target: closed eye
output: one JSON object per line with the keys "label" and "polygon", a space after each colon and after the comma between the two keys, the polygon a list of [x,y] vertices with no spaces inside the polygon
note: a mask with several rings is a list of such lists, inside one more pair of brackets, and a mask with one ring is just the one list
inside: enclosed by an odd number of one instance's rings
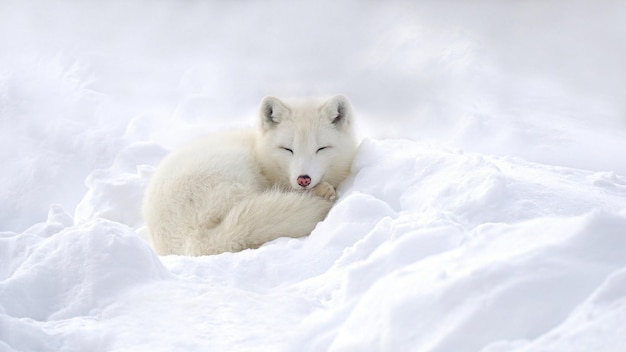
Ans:
{"label": "closed eye", "polygon": [[292,154],[293,154],[293,150],[289,148],[284,147],[280,147],[280,148],[289,152]]}
{"label": "closed eye", "polygon": [[330,148],[332,147],[330,146],[324,146],[326,147],[322,147],[317,150],[316,153],[318,153],[323,150]]}

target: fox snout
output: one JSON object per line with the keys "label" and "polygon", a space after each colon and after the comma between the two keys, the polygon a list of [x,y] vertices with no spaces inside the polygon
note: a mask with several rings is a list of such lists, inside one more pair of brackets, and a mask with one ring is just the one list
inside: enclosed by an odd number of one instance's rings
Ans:
{"label": "fox snout", "polygon": [[306,175],[302,175],[298,177],[297,180],[298,185],[304,188],[305,188],[311,184],[311,180],[310,176]]}

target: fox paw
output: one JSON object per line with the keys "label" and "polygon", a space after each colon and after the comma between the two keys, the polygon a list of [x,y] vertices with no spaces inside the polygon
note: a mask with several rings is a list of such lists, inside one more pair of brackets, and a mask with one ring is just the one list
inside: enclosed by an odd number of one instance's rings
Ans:
{"label": "fox paw", "polygon": [[312,189],[313,194],[319,197],[323,198],[327,200],[332,201],[336,200],[337,196],[335,189],[333,186],[326,182],[322,182],[316,186]]}

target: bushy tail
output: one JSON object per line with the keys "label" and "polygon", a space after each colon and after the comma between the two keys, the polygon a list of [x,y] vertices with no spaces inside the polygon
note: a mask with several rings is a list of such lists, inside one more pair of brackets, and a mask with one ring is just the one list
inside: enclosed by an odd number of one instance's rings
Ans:
{"label": "bushy tail", "polygon": [[271,190],[237,203],[217,226],[207,229],[199,228],[194,230],[185,243],[185,251],[187,255],[208,255],[226,252],[234,252],[249,248],[256,248],[267,242],[280,237],[301,237],[309,235],[319,221],[324,219],[332,206],[332,201],[311,194],[291,192],[282,192],[278,190]]}

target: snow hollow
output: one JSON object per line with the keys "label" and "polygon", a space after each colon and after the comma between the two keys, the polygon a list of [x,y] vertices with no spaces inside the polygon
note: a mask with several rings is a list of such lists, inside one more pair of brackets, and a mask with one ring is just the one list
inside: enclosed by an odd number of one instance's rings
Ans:
{"label": "snow hollow", "polygon": [[[557,351],[623,351],[626,332],[626,104],[626,44],[625,5],[618,1],[526,3],[493,1],[458,2],[295,2],[139,1],[123,2],[1,2],[0,15],[0,161],[0,331],[0,351]],[[255,122],[257,105],[263,96],[317,96],[339,93],[352,99],[362,140],[350,178],[340,186],[337,204],[309,237],[298,239],[281,238],[257,249],[205,257],[157,256],[147,243],[140,210],[144,189],[159,161],[174,147],[212,131],[251,126]]]}

